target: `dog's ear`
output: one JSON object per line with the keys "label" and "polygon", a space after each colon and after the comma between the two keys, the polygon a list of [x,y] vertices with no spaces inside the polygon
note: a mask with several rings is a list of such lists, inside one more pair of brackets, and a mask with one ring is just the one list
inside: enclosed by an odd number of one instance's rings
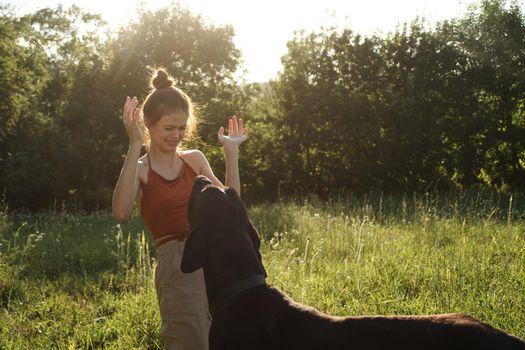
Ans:
{"label": "dog's ear", "polygon": [[262,256],[260,252],[260,246],[261,242],[260,241],[260,237],[257,231],[254,227],[250,220],[249,224],[248,233],[252,242],[257,257],[259,261],[261,267],[264,273],[264,276],[267,277],[267,273],[262,262]]}
{"label": "dog's ear", "polygon": [[197,198],[204,188],[209,185],[212,185],[212,182],[206,177],[202,175],[198,175],[195,179],[193,183],[192,189],[189,202],[188,205],[187,217],[189,222],[191,223],[195,209],[195,205]]}
{"label": "dog's ear", "polygon": [[203,220],[196,223],[195,227],[192,227],[192,231],[187,239],[184,249],[180,267],[183,273],[190,273],[195,271],[204,266],[206,260],[208,236],[209,236],[209,225]]}
{"label": "dog's ear", "polygon": [[207,244],[209,233],[209,224],[206,222],[207,218],[207,210],[208,203],[202,199],[203,189],[212,184],[210,180],[203,176],[197,176],[194,182],[190,199],[188,206],[188,219],[190,223],[191,232],[186,242],[181,263],[181,271],[185,273],[193,272],[203,267],[206,259],[207,248]]}
{"label": "dog's ear", "polygon": [[226,188],[225,192],[228,196],[230,201],[234,207],[235,209],[241,224],[243,225],[248,223],[249,221],[247,211],[243,202],[240,197],[237,193],[233,188]]}
{"label": "dog's ear", "polygon": [[261,267],[264,272],[265,276],[267,276],[266,271],[262,263],[262,257],[260,251],[260,247],[261,243],[260,238],[258,232],[252,224],[250,220],[245,206],[241,199],[235,190],[231,188],[227,188],[226,192],[236,209],[237,213],[240,217],[242,223],[247,225],[247,232],[252,242],[255,252],[260,263]]}
{"label": "dog's ear", "polygon": [[253,245],[257,252],[258,250],[259,252],[261,242],[260,241],[260,237],[257,230],[255,229],[250,220],[249,224],[248,231],[249,236],[252,241]]}
{"label": "dog's ear", "polygon": [[250,220],[245,206],[241,199],[235,190],[231,188],[227,188],[226,192],[235,208],[240,220],[242,224],[247,226],[247,232],[251,240],[256,251],[260,250],[260,240],[259,235],[257,231],[253,226]]}

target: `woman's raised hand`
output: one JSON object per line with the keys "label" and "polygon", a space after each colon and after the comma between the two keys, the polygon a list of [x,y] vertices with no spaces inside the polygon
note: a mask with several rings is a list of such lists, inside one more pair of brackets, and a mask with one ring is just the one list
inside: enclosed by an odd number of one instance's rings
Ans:
{"label": "woman's raised hand", "polygon": [[221,126],[218,132],[218,137],[219,141],[223,146],[226,150],[235,149],[248,138],[248,129],[244,127],[242,118],[236,119],[238,117],[234,116],[230,118],[229,117],[228,133],[226,136],[224,133],[225,129]]}
{"label": "woman's raised hand", "polygon": [[130,141],[130,143],[138,143],[142,144],[144,140],[141,128],[139,123],[140,119],[140,108],[138,108],[138,101],[136,97],[131,98],[127,95],[123,110],[123,116],[122,116],[125,128]]}

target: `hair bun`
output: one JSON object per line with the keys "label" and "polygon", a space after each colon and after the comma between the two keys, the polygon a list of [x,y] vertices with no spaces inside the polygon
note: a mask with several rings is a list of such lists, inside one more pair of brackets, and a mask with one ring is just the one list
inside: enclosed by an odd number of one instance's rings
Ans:
{"label": "hair bun", "polygon": [[172,87],[174,85],[174,81],[172,77],[170,77],[166,71],[162,69],[158,69],[155,76],[151,81],[151,84],[154,88],[158,90],[160,89],[164,89]]}

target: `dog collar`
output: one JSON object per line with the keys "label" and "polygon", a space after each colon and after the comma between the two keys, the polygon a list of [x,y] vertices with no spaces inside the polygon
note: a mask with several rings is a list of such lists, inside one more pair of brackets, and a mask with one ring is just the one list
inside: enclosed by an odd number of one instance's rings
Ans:
{"label": "dog collar", "polygon": [[244,291],[251,288],[261,285],[266,285],[266,280],[264,275],[259,274],[253,275],[239,281],[230,286],[221,292],[210,305],[210,313],[213,317],[220,311],[226,307],[233,300],[235,296]]}

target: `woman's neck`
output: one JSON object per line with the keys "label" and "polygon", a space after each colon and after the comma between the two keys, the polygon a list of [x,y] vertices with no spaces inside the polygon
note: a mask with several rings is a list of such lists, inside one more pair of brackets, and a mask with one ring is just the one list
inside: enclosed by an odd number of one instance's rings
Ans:
{"label": "woman's neck", "polygon": [[178,150],[166,152],[154,147],[151,147],[148,152],[150,159],[156,164],[169,167],[170,168],[174,168],[178,160]]}

